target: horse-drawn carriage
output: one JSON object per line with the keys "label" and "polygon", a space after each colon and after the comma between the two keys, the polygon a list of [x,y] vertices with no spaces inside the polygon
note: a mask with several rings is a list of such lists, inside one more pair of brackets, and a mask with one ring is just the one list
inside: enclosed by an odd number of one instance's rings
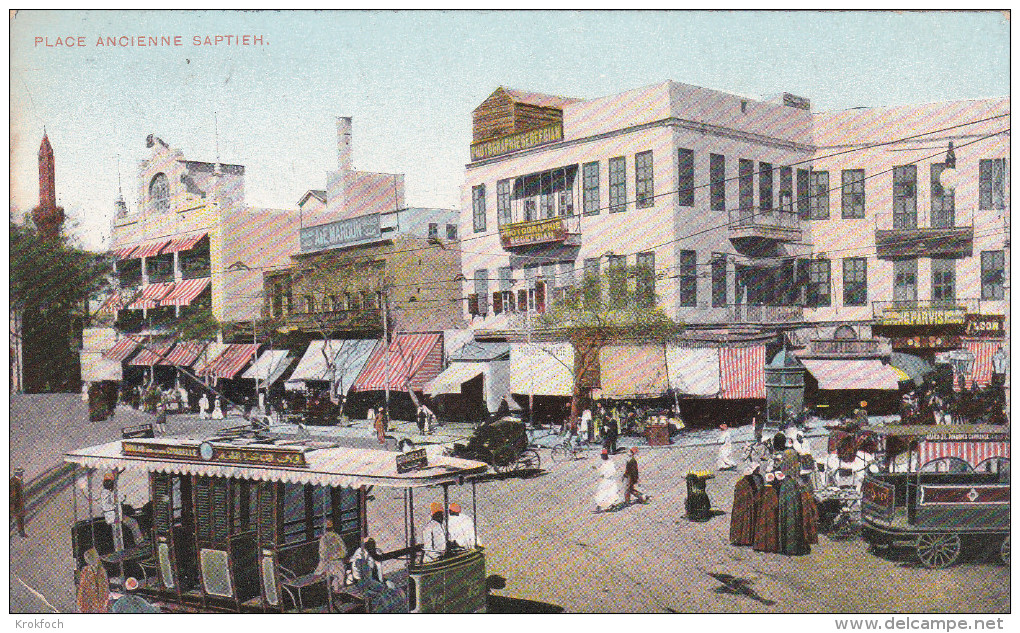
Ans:
{"label": "horse-drawn carriage", "polygon": [[537,451],[530,447],[524,422],[512,417],[505,417],[500,419],[489,421],[479,426],[465,444],[455,443],[451,456],[484,462],[500,473],[518,470],[538,470],[540,466],[540,457]]}

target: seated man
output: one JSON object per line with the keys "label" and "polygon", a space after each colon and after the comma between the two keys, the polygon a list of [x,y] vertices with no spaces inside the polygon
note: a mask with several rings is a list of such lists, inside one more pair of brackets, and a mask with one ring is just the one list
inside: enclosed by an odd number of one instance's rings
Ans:
{"label": "seated man", "polygon": [[384,579],[381,567],[378,561],[378,554],[375,541],[371,538],[365,538],[361,546],[354,553],[351,557],[352,575],[356,583],[368,579],[380,582]]}
{"label": "seated man", "polygon": [[327,518],[325,530],[319,541],[319,559],[314,574],[325,574],[329,576],[330,584],[334,591],[338,591],[346,584],[347,556],[346,548],[340,536],[334,531],[332,520]]}
{"label": "seated man", "polygon": [[380,563],[378,561],[378,553],[374,539],[365,538],[361,547],[351,556],[352,566],[352,571],[357,589],[362,593],[371,613],[399,613],[407,611],[407,602],[406,595],[391,582],[385,581]]}
{"label": "seated man", "polygon": [[460,504],[454,502],[449,505],[449,537],[451,542],[464,549],[474,549],[478,543],[474,523],[470,515],[463,514]]}
{"label": "seated man", "polygon": [[[117,504],[126,500],[126,495],[122,494],[119,500],[114,496],[115,483],[120,473],[115,469],[104,476],[100,500],[105,522],[113,528],[117,520]],[[122,525],[130,530],[136,546],[142,544],[145,540],[138,523],[133,517],[125,515],[121,512],[120,520]]]}

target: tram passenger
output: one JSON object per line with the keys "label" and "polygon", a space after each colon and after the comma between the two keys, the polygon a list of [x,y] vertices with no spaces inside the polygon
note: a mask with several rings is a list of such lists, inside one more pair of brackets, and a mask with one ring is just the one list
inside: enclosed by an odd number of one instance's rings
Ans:
{"label": "tram passenger", "polygon": [[454,502],[449,505],[449,537],[451,542],[455,542],[460,547],[466,549],[474,549],[478,543],[474,522],[471,516],[463,513],[460,504]]}
{"label": "tram passenger", "polygon": [[354,553],[351,558],[352,570],[352,575],[356,583],[369,579],[380,582],[384,579],[380,563],[378,561],[378,554],[375,541],[371,538],[365,538],[361,546]]}
{"label": "tram passenger", "polygon": [[444,518],[443,505],[434,501],[430,506],[431,519],[424,529],[422,540],[424,552],[424,562],[431,562],[437,560],[445,554],[447,549],[446,536],[443,523]]}
{"label": "tram passenger", "polygon": [[346,584],[347,556],[346,548],[339,534],[334,531],[332,519],[327,518],[325,530],[319,541],[319,558],[317,566],[314,572],[317,575],[324,574],[329,576],[330,584],[334,591],[338,591]]}
{"label": "tram passenger", "polygon": [[[119,472],[115,470],[105,474],[103,482],[100,500],[105,522],[112,527],[116,524],[117,506],[118,501],[115,497],[114,492],[115,485]],[[121,523],[131,531],[136,546],[144,542],[144,538],[138,523],[133,517],[122,514]],[[127,495],[122,495],[120,501],[124,501]]]}

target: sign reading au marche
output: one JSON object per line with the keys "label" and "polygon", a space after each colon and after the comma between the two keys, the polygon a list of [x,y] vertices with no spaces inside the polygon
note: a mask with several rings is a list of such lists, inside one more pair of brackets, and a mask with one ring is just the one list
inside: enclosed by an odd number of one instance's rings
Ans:
{"label": "sign reading au marche", "polygon": [[471,160],[479,160],[529,148],[563,139],[563,129],[561,123],[555,123],[546,126],[493,139],[482,141],[472,144],[471,149]]}
{"label": "sign reading au marche", "polygon": [[323,225],[302,228],[300,232],[301,250],[305,252],[320,250],[378,239],[381,237],[381,226],[379,213],[351,218]]}
{"label": "sign reading au marche", "polygon": [[529,222],[523,222],[501,226],[499,230],[502,246],[507,248],[554,241],[564,241],[566,237],[566,228],[562,219],[558,218],[547,219]]}

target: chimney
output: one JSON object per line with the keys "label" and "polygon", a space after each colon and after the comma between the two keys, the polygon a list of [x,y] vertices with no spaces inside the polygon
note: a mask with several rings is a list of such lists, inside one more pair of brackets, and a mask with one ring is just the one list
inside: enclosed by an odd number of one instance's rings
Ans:
{"label": "chimney", "polygon": [[337,123],[338,145],[338,169],[343,174],[349,173],[353,168],[351,141],[352,131],[352,117],[337,117]]}

